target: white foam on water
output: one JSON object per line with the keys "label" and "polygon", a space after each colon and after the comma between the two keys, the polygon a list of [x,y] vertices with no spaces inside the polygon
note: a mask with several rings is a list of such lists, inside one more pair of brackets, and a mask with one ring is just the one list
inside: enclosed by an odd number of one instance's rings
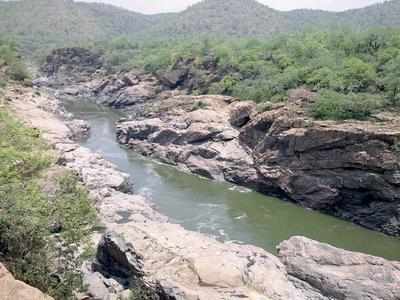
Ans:
{"label": "white foam on water", "polygon": [[233,186],[228,189],[231,191],[235,191],[241,193],[251,193],[252,191],[251,189],[240,186]]}
{"label": "white foam on water", "polygon": [[245,212],[245,214],[235,217],[236,220],[240,220],[243,219],[248,218],[248,216]]}

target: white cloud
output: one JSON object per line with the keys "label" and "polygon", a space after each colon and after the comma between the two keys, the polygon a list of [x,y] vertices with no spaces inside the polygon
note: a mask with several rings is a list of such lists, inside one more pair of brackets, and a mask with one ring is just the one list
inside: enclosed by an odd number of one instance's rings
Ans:
{"label": "white cloud", "polygon": [[[384,0],[260,0],[258,1],[276,9],[284,10],[288,10],[302,8],[322,9],[326,10],[337,11],[367,6],[375,3],[384,2]],[[82,0],[88,2],[102,2],[112,4],[130,9],[136,11],[144,13],[152,13],[167,12],[180,11],[197,2],[200,0]]]}

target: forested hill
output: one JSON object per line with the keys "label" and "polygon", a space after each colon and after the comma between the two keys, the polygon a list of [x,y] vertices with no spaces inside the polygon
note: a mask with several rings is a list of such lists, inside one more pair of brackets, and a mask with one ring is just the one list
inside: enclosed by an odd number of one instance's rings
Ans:
{"label": "forested hill", "polygon": [[180,13],[152,15],[145,15],[103,4],[75,2],[71,0],[36,0],[0,1],[0,35],[11,35],[22,44],[25,53],[29,54],[39,49],[48,49],[75,44],[106,40],[122,35],[139,40],[145,40],[184,37],[195,37],[207,35],[223,37],[259,37],[263,38],[282,33],[301,31],[307,29],[336,29],[344,26],[353,29],[366,29],[376,27],[400,27],[400,0],[394,0],[364,8],[339,13],[335,13],[315,10],[297,10],[289,12],[283,12],[272,9],[254,0],[205,0],[192,6]]}
{"label": "forested hill", "polygon": [[325,29],[333,29],[342,27],[346,27],[355,30],[362,30],[380,27],[387,27],[396,28],[400,27],[400,0],[394,0],[372,5],[364,8],[349,10],[337,13],[318,10],[308,10],[310,9],[295,10],[288,12],[283,12],[289,20],[290,25],[289,30],[294,30],[298,29],[303,30],[308,28]]}
{"label": "forested hill", "polygon": [[117,8],[113,6],[103,4],[81,3],[70,0],[23,0],[21,1],[0,2],[0,35],[11,36],[21,43],[24,50],[27,54],[38,49],[52,48],[73,45],[83,42],[105,40],[118,35],[128,35],[147,28],[152,25],[152,18],[144,15]]}
{"label": "forested hill", "polygon": [[218,36],[240,36],[265,37],[274,34],[288,31],[290,27],[289,19],[281,12],[270,8],[254,0],[203,0],[203,1],[190,7],[186,10],[177,14],[173,17],[165,18],[154,27],[150,29],[154,35],[167,35],[184,36],[184,37],[203,34]]}

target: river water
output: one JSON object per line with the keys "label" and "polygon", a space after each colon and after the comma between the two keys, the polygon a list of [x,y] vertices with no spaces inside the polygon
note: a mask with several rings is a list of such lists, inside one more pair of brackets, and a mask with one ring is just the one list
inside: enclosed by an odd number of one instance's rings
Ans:
{"label": "river water", "polygon": [[342,248],[349,250],[362,252],[395,260],[400,260],[400,239],[390,237],[326,215],[299,207],[291,203],[287,202],[226,183],[214,182],[181,172],[170,166],[163,165],[144,158],[127,149],[116,142],[114,124],[121,116],[119,112],[92,103],[82,102],[66,103],[66,110],[73,113],[75,117],[89,122],[91,126],[91,136],[81,144],[101,154],[131,176],[136,194],[141,194],[154,202],[160,211],[170,218],[172,222],[178,223],[187,229],[200,232],[214,236],[220,240],[257,245],[272,253],[276,253],[276,246],[282,241],[294,235],[301,235]]}

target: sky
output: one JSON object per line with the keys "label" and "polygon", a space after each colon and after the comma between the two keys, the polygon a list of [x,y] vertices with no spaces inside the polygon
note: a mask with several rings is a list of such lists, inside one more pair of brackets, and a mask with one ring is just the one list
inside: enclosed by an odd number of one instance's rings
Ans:
{"label": "sky", "polygon": [[[321,9],[333,11],[340,11],[348,9],[364,7],[375,3],[384,2],[384,0],[257,0],[260,2],[276,9],[283,10],[288,10],[300,8],[304,8]],[[139,12],[150,14],[165,12],[175,12],[183,10],[188,6],[200,1],[198,0],[81,0],[79,1],[94,2],[102,2],[112,4]]]}

